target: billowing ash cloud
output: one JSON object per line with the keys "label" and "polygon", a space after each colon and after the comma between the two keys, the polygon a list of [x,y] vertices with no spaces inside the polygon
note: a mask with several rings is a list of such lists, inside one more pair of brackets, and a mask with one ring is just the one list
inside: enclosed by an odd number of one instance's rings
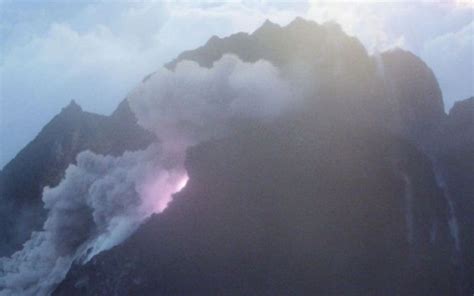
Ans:
{"label": "billowing ash cloud", "polygon": [[264,120],[268,120],[274,117],[287,107],[291,96],[291,90],[287,83],[280,78],[278,69],[268,62],[261,60],[253,64],[241,62],[236,56],[227,55],[213,64],[212,68],[200,67],[196,62],[184,61],[177,65],[175,71],[170,71],[164,68],[158,71],[131,93],[129,101],[142,126],[153,131],[164,141],[188,145],[196,143],[206,139],[224,134],[228,128],[229,120],[235,118],[258,118]]}
{"label": "billowing ash cloud", "polygon": [[[1,258],[0,263],[0,295],[47,295],[51,287],[63,278],[73,260],[77,258],[84,260],[103,250],[111,247],[120,242],[136,229],[143,220],[154,212],[158,212],[164,209],[162,205],[174,192],[178,191],[180,184],[186,176],[179,163],[164,168],[162,164],[167,162],[166,156],[155,144],[141,152],[127,153],[118,158],[96,155],[88,151],[80,154],[77,159],[77,165],[71,165],[67,170],[64,180],[55,188],[45,188],[43,195],[44,207],[50,211],[41,232],[35,232],[22,250],[17,252],[10,258]],[[150,191],[154,183],[159,183],[160,190]]]}
{"label": "billowing ash cloud", "polygon": [[232,56],[225,56],[210,68],[203,68],[192,62],[181,62],[173,72],[163,68],[141,84],[131,93],[128,99],[142,126],[154,132],[161,139],[161,144],[154,144],[144,151],[125,153],[122,157],[100,156],[87,151],[77,156],[77,164],[69,167],[62,182],[56,188],[45,188],[43,195],[44,204],[49,213],[42,231],[34,233],[24,247],[9,258],[0,258],[0,295],[47,295],[64,277],[73,261],[86,261],[99,252],[110,248],[126,239],[146,218],[165,209],[173,194],[181,189],[188,178],[183,166],[186,148],[213,137],[224,136],[230,129],[229,121],[235,119],[255,118],[268,121],[275,117],[287,106],[292,95],[290,88],[280,77],[277,69],[268,62],[262,61],[252,64],[244,63]]}

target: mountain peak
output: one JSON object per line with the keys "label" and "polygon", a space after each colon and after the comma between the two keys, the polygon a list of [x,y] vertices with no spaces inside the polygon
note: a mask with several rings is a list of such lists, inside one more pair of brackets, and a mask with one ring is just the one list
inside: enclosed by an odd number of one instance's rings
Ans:
{"label": "mountain peak", "polygon": [[137,120],[134,113],[133,112],[130,107],[129,103],[127,99],[124,99],[118,106],[115,111],[110,115],[111,119],[124,123],[129,123],[136,124]]}
{"label": "mountain peak", "polygon": [[465,123],[469,125],[469,122],[471,122],[470,124],[474,123],[474,96],[467,99],[461,101],[457,101],[451,109],[449,113],[449,117],[450,117],[452,121],[454,117],[456,121]]}
{"label": "mountain peak", "polygon": [[213,35],[207,42],[208,45],[217,43],[222,39],[218,37],[219,36]]}
{"label": "mountain peak", "polygon": [[296,16],[294,20],[290,22],[290,26],[292,24],[302,24],[311,23],[311,21],[305,19],[300,16]]}
{"label": "mountain peak", "polygon": [[82,112],[83,111],[80,105],[76,103],[76,102],[73,98],[68,105],[61,110],[64,112],[74,112],[74,113],[78,112]]}
{"label": "mountain peak", "polygon": [[318,27],[321,26],[317,23],[313,21],[309,20],[307,20],[299,16],[297,17],[287,25],[287,28],[302,28],[313,29],[314,27]]}
{"label": "mountain peak", "polygon": [[281,28],[278,24],[272,22],[268,19],[266,19],[264,23],[254,32],[254,35],[265,34],[268,32],[271,32]]}

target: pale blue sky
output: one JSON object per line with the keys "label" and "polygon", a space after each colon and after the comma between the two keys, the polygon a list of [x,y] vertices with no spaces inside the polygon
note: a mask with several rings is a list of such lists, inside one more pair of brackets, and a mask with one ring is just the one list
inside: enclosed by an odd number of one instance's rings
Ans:
{"label": "pale blue sky", "polygon": [[204,43],[212,35],[225,36],[238,31],[253,32],[266,18],[284,25],[298,15],[321,22],[335,20],[340,23],[345,31],[360,38],[371,52],[398,46],[412,51],[423,58],[434,71],[440,82],[447,108],[451,107],[453,102],[473,95],[474,44],[474,10],[472,5],[460,1],[424,2],[404,1],[393,2],[381,1],[351,1],[342,3],[322,1],[301,2],[269,1],[262,0],[209,2],[205,1],[71,1],[46,1],[0,0],[0,168],[7,162],[39,132],[42,127],[73,98],[86,110],[106,114],[112,112],[115,107],[142,78],[184,50],[194,48]]}

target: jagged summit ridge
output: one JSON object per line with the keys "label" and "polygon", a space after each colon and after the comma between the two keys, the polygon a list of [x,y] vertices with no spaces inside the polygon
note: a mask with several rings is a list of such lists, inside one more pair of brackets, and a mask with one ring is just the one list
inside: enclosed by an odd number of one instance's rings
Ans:
{"label": "jagged summit ridge", "polygon": [[[281,26],[267,19],[262,25],[251,34],[243,33],[238,33],[222,38],[215,36],[211,37],[204,46],[194,50],[186,51],[179,55],[176,59],[165,65],[168,68],[173,69],[180,60],[193,60],[206,67],[210,67],[214,61],[218,59],[225,53],[235,54],[240,57],[243,61],[254,62],[259,59],[265,59],[276,63],[281,62],[285,63],[285,59],[282,54],[288,55],[290,52],[280,52],[285,46],[292,49],[296,49],[296,54],[300,54],[298,48],[304,47],[309,48],[311,46],[317,56],[318,48],[317,43],[324,43],[324,38],[331,34],[341,37],[356,43],[359,49],[365,51],[361,43],[356,39],[345,34],[338,25],[331,23],[320,24],[298,17],[285,26]],[[262,56],[270,45],[277,51],[277,56]]]}
{"label": "jagged summit ridge", "polygon": [[61,110],[64,112],[82,112],[82,107],[78,104],[76,102],[73,98],[68,105]]}
{"label": "jagged summit ridge", "polygon": [[254,34],[252,35],[267,34],[270,32],[273,32],[277,30],[281,29],[281,26],[277,24],[272,22],[268,19],[266,19],[262,25],[252,33]]}
{"label": "jagged summit ridge", "polygon": [[469,98],[462,101],[459,101],[454,104],[449,113],[449,117],[454,117],[458,119],[460,121],[467,123],[474,124],[474,96]]}
{"label": "jagged summit ridge", "polygon": [[338,24],[330,22],[321,24],[298,17],[284,27],[267,20],[251,34],[239,33],[222,38],[214,36],[203,46],[193,50],[183,52],[174,60],[165,66],[172,70],[180,61],[187,60],[193,61],[204,67],[210,67],[225,54],[237,55],[244,62],[254,63],[259,60],[266,60],[277,66],[285,76],[291,76],[295,71],[300,72],[304,69],[306,79],[313,80],[309,83],[313,89],[307,99],[314,102],[314,107],[308,110],[321,113],[319,116],[337,117],[343,120],[369,121],[365,124],[383,124],[392,131],[407,136],[419,143],[429,143],[435,135],[440,121],[444,120],[445,115],[441,91],[433,71],[419,58],[410,52],[399,49],[390,50],[371,56],[357,38],[347,35]]}

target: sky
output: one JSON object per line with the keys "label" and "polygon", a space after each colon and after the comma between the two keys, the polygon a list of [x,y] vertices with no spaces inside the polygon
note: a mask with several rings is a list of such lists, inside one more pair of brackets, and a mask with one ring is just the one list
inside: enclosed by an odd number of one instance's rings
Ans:
{"label": "sky", "polygon": [[399,46],[418,55],[432,68],[440,83],[447,112],[455,101],[467,98],[474,94],[474,3],[468,0],[421,1],[369,1],[357,0],[340,2],[311,0],[283,1],[250,0],[246,1],[143,1],[107,0],[95,1],[51,0],[0,0],[0,167],[2,167],[39,133],[43,126],[73,99],[87,111],[108,115],[144,77],[175,57],[182,51],[195,48],[203,44],[213,35],[223,37],[240,31],[252,32],[267,19],[284,26],[297,16],[321,22],[337,21],[348,34],[359,38],[371,54]]}

